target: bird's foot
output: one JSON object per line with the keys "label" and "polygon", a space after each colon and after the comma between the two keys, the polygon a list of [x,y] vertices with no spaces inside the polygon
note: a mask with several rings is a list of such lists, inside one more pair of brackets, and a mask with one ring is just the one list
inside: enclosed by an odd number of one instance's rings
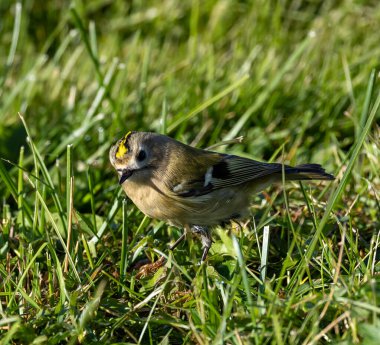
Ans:
{"label": "bird's foot", "polygon": [[206,226],[200,226],[196,225],[191,227],[192,232],[200,235],[201,237],[202,244],[203,248],[202,259],[201,257],[201,262],[204,262],[206,259],[209,251],[211,247],[213,241],[212,240],[211,233],[210,229]]}

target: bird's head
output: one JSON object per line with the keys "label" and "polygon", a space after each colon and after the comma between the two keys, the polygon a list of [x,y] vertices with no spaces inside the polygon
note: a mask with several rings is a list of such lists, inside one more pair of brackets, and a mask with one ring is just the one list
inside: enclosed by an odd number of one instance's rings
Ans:
{"label": "bird's head", "polygon": [[154,154],[156,150],[155,148],[153,134],[151,133],[138,132],[130,131],[115,144],[111,148],[109,154],[110,161],[111,163],[118,173],[119,177],[119,184],[123,184],[128,179],[135,179],[140,176],[148,174],[150,170],[154,167],[157,160],[157,155]]}

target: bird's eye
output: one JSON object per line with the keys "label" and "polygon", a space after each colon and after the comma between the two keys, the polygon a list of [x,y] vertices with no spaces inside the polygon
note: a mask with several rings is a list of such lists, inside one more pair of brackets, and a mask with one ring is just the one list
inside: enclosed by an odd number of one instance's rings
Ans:
{"label": "bird's eye", "polygon": [[140,150],[136,158],[137,158],[137,160],[141,162],[142,161],[146,158],[146,152],[144,150]]}

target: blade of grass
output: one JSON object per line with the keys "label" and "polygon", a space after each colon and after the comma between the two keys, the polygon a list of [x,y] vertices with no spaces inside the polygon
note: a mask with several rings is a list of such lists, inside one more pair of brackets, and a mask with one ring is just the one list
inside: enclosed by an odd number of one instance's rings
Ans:
{"label": "blade of grass", "polygon": [[251,290],[250,287],[246,270],[245,264],[241,250],[238,242],[235,236],[232,236],[233,247],[234,247],[236,255],[238,260],[240,271],[242,278],[244,288],[247,300],[247,305],[251,315],[252,321],[255,326],[256,323],[254,310],[253,312],[253,302],[251,294]]}
{"label": "blade of grass", "polygon": [[91,253],[87,240],[84,235],[85,234],[81,234],[82,244],[83,244],[87,259],[88,259],[91,269],[94,269],[94,263],[92,259]]}
{"label": "blade of grass", "polygon": [[260,293],[257,297],[257,304],[261,307],[259,310],[260,314],[263,315],[265,314],[267,310],[264,301],[262,297],[265,293],[265,283],[267,270],[267,266],[269,249],[269,226],[264,226],[263,233],[263,238],[261,254],[260,272],[260,276],[261,280],[259,289]]}
{"label": "blade of grass", "polygon": [[74,209],[73,204],[74,183],[74,179],[73,175],[70,179],[69,194],[69,208],[67,212],[68,212],[68,217],[67,244],[67,252],[65,256],[64,273],[68,273],[68,267],[69,261],[70,251],[72,251],[72,229],[72,221]]}
{"label": "blade of grass", "polygon": [[67,224],[68,222],[71,200],[70,195],[71,197],[71,190],[72,186],[71,185],[72,181],[71,180],[73,176],[72,155],[72,145],[68,144],[70,145],[67,145],[66,156],[67,159],[66,164],[66,204]]}
{"label": "blade of grass", "polygon": [[20,31],[21,25],[22,5],[22,2],[17,2],[15,5],[15,15],[13,31],[12,36],[11,45],[6,64],[7,66],[8,67],[12,65],[14,61],[16,51],[19,38]]}
{"label": "blade of grass", "polygon": [[[21,218],[21,223],[24,230],[25,232],[25,219],[23,203],[24,198],[22,194],[24,189],[23,182],[23,170],[19,168],[18,173],[18,192],[17,190],[18,195],[18,199],[19,219]],[[19,160],[18,164],[22,169],[24,162],[23,164],[24,158],[24,148],[23,145],[20,149]]]}
{"label": "blade of grass", "polygon": [[13,29],[12,35],[11,44],[6,62],[5,67],[5,71],[4,69],[3,75],[0,76],[0,96],[2,95],[3,91],[3,87],[5,82],[7,78],[7,75],[13,64],[19,39],[21,24],[22,9],[22,5],[21,2],[16,2],[15,7],[15,13]]}
{"label": "blade of grass", "polygon": [[267,270],[267,266],[269,249],[269,226],[265,226],[263,232],[262,254],[261,258],[260,271],[260,275],[262,282],[260,290],[263,294],[265,287],[265,282]]}
{"label": "blade of grass", "polygon": [[90,167],[87,170],[87,178],[88,186],[90,194],[91,211],[92,217],[92,229],[93,233],[96,233],[97,229],[96,214],[95,206],[94,187],[94,180],[93,173]]}
{"label": "blade of grass", "polygon": [[124,200],[122,204],[123,217],[122,228],[122,245],[120,263],[120,273],[121,281],[124,281],[125,278],[128,265],[128,254],[127,256],[128,248],[128,235],[129,231],[128,226],[127,205],[128,205],[127,200]]}
{"label": "blade of grass", "polygon": [[89,26],[89,48],[93,54],[95,58],[99,61],[98,49],[97,44],[97,39],[95,22],[94,21],[90,21]]}
{"label": "blade of grass", "polygon": [[167,106],[167,101],[166,96],[163,100],[162,105],[160,121],[161,128],[160,129],[160,133],[165,135],[167,131],[167,111],[168,113]]}
{"label": "blade of grass", "polygon": [[71,240],[72,236],[72,226],[73,204],[73,200],[74,180],[73,176],[72,157],[72,145],[67,145],[67,151],[66,155],[67,159],[66,164],[66,201],[67,233],[67,247],[68,253],[66,253],[64,269],[64,273],[68,273],[68,256],[71,250],[72,246]]}
{"label": "blade of grass", "polygon": [[375,85],[376,71],[374,68],[371,72],[366,92],[366,95],[361,115],[360,120],[360,129],[363,129],[365,125],[369,112],[372,97],[373,93],[374,85]]}

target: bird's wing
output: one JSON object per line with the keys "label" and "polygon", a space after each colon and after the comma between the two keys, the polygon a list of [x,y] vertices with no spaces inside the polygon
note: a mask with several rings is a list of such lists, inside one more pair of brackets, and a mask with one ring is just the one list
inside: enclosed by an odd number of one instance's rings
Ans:
{"label": "bird's wing", "polygon": [[275,163],[266,163],[253,160],[242,157],[231,155],[226,155],[222,161],[214,165],[212,171],[212,178],[211,182],[214,188],[223,188],[244,183],[276,173],[281,173],[282,165]]}
{"label": "bird's wing", "polygon": [[[198,196],[207,194],[217,189],[238,185],[262,177],[275,173],[281,172],[282,164],[276,164],[264,163],[245,158],[232,155],[227,155],[210,153],[210,156],[204,155],[198,158],[197,164],[189,164],[186,169],[175,176],[181,176],[181,179],[171,176],[169,180],[174,183],[170,186],[171,191],[177,196],[186,197]],[[205,163],[212,161],[212,164]]]}

